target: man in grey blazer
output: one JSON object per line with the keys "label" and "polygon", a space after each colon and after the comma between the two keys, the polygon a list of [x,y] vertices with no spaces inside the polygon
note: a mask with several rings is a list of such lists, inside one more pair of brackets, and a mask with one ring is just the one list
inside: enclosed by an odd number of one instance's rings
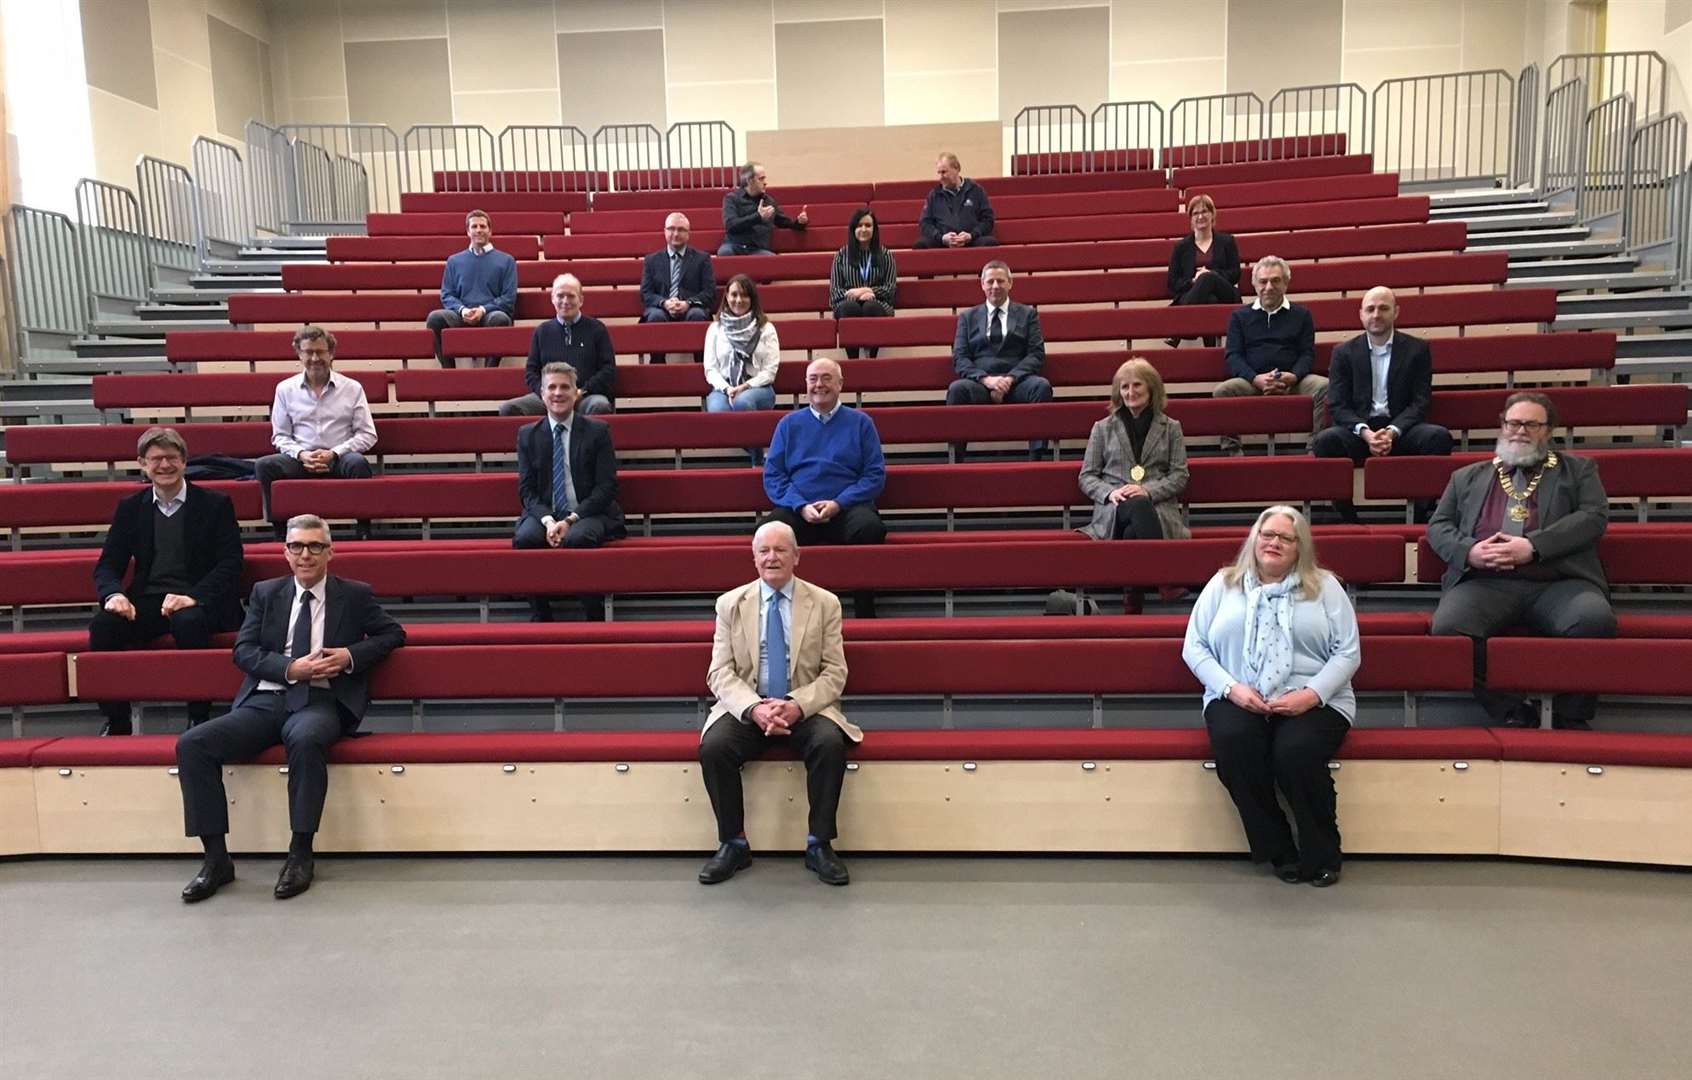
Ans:
{"label": "man in grey blazer", "polygon": [[[1036,308],[1011,302],[1012,276],[1007,263],[994,259],[983,266],[981,281],[985,302],[959,314],[953,349],[954,368],[957,376],[947,388],[947,405],[1045,402],[1053,399],[1052,384],[1040,374],[1045,360],[1045,345]],[[1035,453],[1044,448],[1044,442],[1034,441],[1029,448]],[[961,457],[966,444],[955,444]]]}
{"label": "man in grey blazer", "polygon": [[[1594,461],[1555,451],[1551,446],[1557,420],[1553,403],[1543,394],[1522,391],[1507,398],[1494,458],[1458,469],[1452,476],[1429,523],[1427,540],[1446,564],[1442,596],[1433,620],[1434,634],[1464,634],[1475,641],[1476,696],[1496,724],[1517,727],[1537,726],[1537,717],[1523,699],[1486,688],[1485,640],[1518,624],[1544,636],[1613,638],[1617,628],[1597,547],[1607,525],[1607,498]],[[1588,729],[1596,707],[1595,694],[1562,694],[1553,701],[1554,727]]]}

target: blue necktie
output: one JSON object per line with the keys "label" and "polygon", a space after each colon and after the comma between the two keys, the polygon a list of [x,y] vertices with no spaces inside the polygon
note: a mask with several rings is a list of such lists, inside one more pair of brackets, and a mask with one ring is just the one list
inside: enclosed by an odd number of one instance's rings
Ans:
{"label": "blue necktie", "polygon": [[673,299],[679,298],[680,287],[681,261],[679,255],[672,252],[670,258],[670,278],[669,297]]}
{"label": "blue necktie", "polygon": [[565,449],[566,435],[566,427],[562,424],[555,424],[553,430],[554,435],[552,469],[552,487],[553,507],[555,515],[563,515],[569,513],[570,509],[566,486],[567,464]]}
{"label": "blue necktie", "polygon": [[774,592],[769,601],[766,625],[767,696],[771,698],[784,698],[789,691],[788,672],[788,647],[785,630],[781,616],[781,606],[782,593]]}
{"label": "blue necktie", "polygon": [[[298,660],[311,655],[312,622],[311,609],[313,594],[308,591],[301,594],[299,610],[292,633],[291,660]],[[308,679],[288,685],[285,695],[285,704],[291,710],[302,709],[307,703],[310,683]]]}

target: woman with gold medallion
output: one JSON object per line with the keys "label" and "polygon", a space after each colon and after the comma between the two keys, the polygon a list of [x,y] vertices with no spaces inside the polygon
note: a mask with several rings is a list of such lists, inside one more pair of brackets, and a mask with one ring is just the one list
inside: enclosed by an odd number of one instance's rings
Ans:
{"label": "woman with gold medallion", "polygon": [[1189,476],[1182,425],[1165,413],[1166,393],[1161,377],[1149,361],[1135,356],[1122,364],[1113,377],[1108,414],[1093,425],[1079,476],[1080,489],[1095,504],[1092,519],[1081,531],[1095,539],[1176,539],[1189,537],[1183,498]]}

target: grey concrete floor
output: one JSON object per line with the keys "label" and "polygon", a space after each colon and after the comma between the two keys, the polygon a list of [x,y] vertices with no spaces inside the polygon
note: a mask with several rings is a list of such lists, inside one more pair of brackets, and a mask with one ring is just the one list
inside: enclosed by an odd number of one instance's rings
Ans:
{"label": "grey concrete floor", "polygon": [[175,1077],[238,1078],[866,1077],[1411,1078],[1682,1080],[1692,1074],[1692,873],[1506,862],[1352,860],[1337,889],[1282,885],[1237,859],[849,858],[854,884],[830,890],[802,870],[797,856],[770,856],[724,887],[696,885],[697,858],[320,859],[316,888],[286,904],[270,899],[278,859],[240,859],[238,882],[207,903],[188,908],[175,897],[196,864],[175,859],[0,862],[0,1075],[12,1080]]}

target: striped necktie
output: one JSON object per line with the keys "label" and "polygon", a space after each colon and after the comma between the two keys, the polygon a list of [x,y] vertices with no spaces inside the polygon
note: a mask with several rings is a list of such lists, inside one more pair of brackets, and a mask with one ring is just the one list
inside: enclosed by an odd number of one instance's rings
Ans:
{"label": "striped necktie", "polygon": [[680,297],[681,260],[679,254],[673,251],[670,254],[670,275],[669,298],[675,299]]}
{"label": "striped necktie", "polygon": [[567,493],[566,479],[568,466],[566,451],[567,427],[561,423],[553,424],[552,488],[553,506],[555,515],[568,514],[571,510]]}

